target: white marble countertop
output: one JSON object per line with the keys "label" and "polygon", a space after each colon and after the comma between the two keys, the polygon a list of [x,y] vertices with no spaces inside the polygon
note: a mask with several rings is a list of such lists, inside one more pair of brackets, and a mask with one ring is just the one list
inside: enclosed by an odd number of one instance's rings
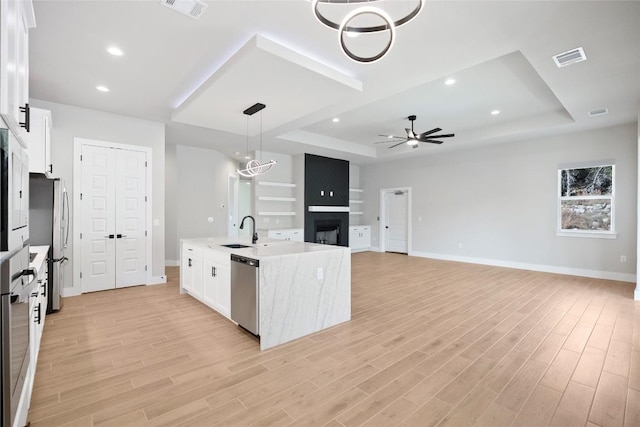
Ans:
{"label": "white marble countertop", "polygon": [[[229,253],[256,259],[261,259],[270,257],[292,255],[305,253],[344,250],[349,251],[348,247],[329,245],[283,240],[261,238],[254,246],[248,238],[209,237],[211,238],[202,238],[182,239],[183,242]],[[228,248],[221,245],[237,243],[250,246],[246,248]]]}
{"label": "white marble countertop", "polygon": [[31,254],[32,253],[36,253],[36,256],[32,262],[28,266],[36,271],[36,277],[39,276],[40,272],[44,265],[46,261],[49,248],[48,244],[42,246],[30,246],[29,250]]}

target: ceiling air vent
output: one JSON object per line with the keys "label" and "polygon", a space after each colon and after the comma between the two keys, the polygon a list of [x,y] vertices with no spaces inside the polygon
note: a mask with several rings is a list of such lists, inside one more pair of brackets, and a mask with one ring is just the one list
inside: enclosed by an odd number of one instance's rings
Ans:
{"label": "ceiling air vent", "polygon": [[602,109],[598,109],[591,111],[588,113],[589,117],[594,117],[608,114],[609,112],[607,108],[600,108]]}
{"label": "ceiling air vent", "polygon": [[206,9],[208,5],[202,1],[196,0],[161,0],[160,3],[182,14],[190,17],[194,19],[199,19]]}
{"label": "ceiling air vent", "polygon": [[552,56],[555,63],[559,68],[563,67],[579,62],[583,61],[587,59],[584,51],[582,47],[580,47]]}

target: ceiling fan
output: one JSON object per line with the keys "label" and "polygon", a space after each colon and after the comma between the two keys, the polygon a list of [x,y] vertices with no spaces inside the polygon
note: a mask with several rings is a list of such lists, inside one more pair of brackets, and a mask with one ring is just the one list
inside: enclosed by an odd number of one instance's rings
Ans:
{"label": "ceiling fan", "polygon": [[[379,144],[393,142],[397,142],[397,143],[387,148],[391,149],[405,143],[414,148],[417,148],[419,142],[438,144],[442,144],[443,142],[436,139],[454,137],[456,134],[450,134],[434,135],[434,134],[443,130],[440,128],[435,128],[417,135],[414,131],[414,122],[418,116],[414,115],[411,115],[406,118],[411,121],[411,129],[405,128],[406,133],[406,137],[403,137],[391,135],[378,135],[380,136],[387,137],[391,141],[383,141],[375,142],[375,144]],[[399,143],[398,140],[402,140]]]}

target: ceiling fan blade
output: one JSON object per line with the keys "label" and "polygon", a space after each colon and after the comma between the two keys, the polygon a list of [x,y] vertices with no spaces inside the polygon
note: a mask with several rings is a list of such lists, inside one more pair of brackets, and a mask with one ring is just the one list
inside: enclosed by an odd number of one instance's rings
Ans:
{"label": "ceiling fan blade", "polygon": [[444,141],[439,141],[431,139],[423,139],[425,140],[420,140],[421,142],[437,144],[442,144],[443,142]]}
{"label": "ceiling fan blade", "polygon": [[442,135],[430,135],[429,138],[446,138],[453,137],[456,135],[454,134],[444,134]]}
{"label": "ceiling fan blade", "polygon": [[443,130],[440,128],[435,128],[433,129],[420,134],[421,137],[427,136],[440,131]]}
{"label": "ceiling fan blade", "polygon": [[389,147],[388,148],[390,149],[406,143],[406,141],[401,141],[403,142],[400,142],[396,144]]}

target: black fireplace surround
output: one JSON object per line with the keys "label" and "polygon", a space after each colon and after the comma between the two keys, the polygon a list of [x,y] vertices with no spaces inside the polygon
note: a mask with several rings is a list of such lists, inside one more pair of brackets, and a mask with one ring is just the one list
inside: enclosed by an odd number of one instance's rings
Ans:
{"label": "black fireplace surround", "polygon": [[305,242],[328,244],[348,247],[349,228],[349,212],[309,212],[309,205],[317,208],[328,207],[349,207],[349,162],[344,160],[330,158],[308,154],[305,154],[305,229],[304,234]]}

